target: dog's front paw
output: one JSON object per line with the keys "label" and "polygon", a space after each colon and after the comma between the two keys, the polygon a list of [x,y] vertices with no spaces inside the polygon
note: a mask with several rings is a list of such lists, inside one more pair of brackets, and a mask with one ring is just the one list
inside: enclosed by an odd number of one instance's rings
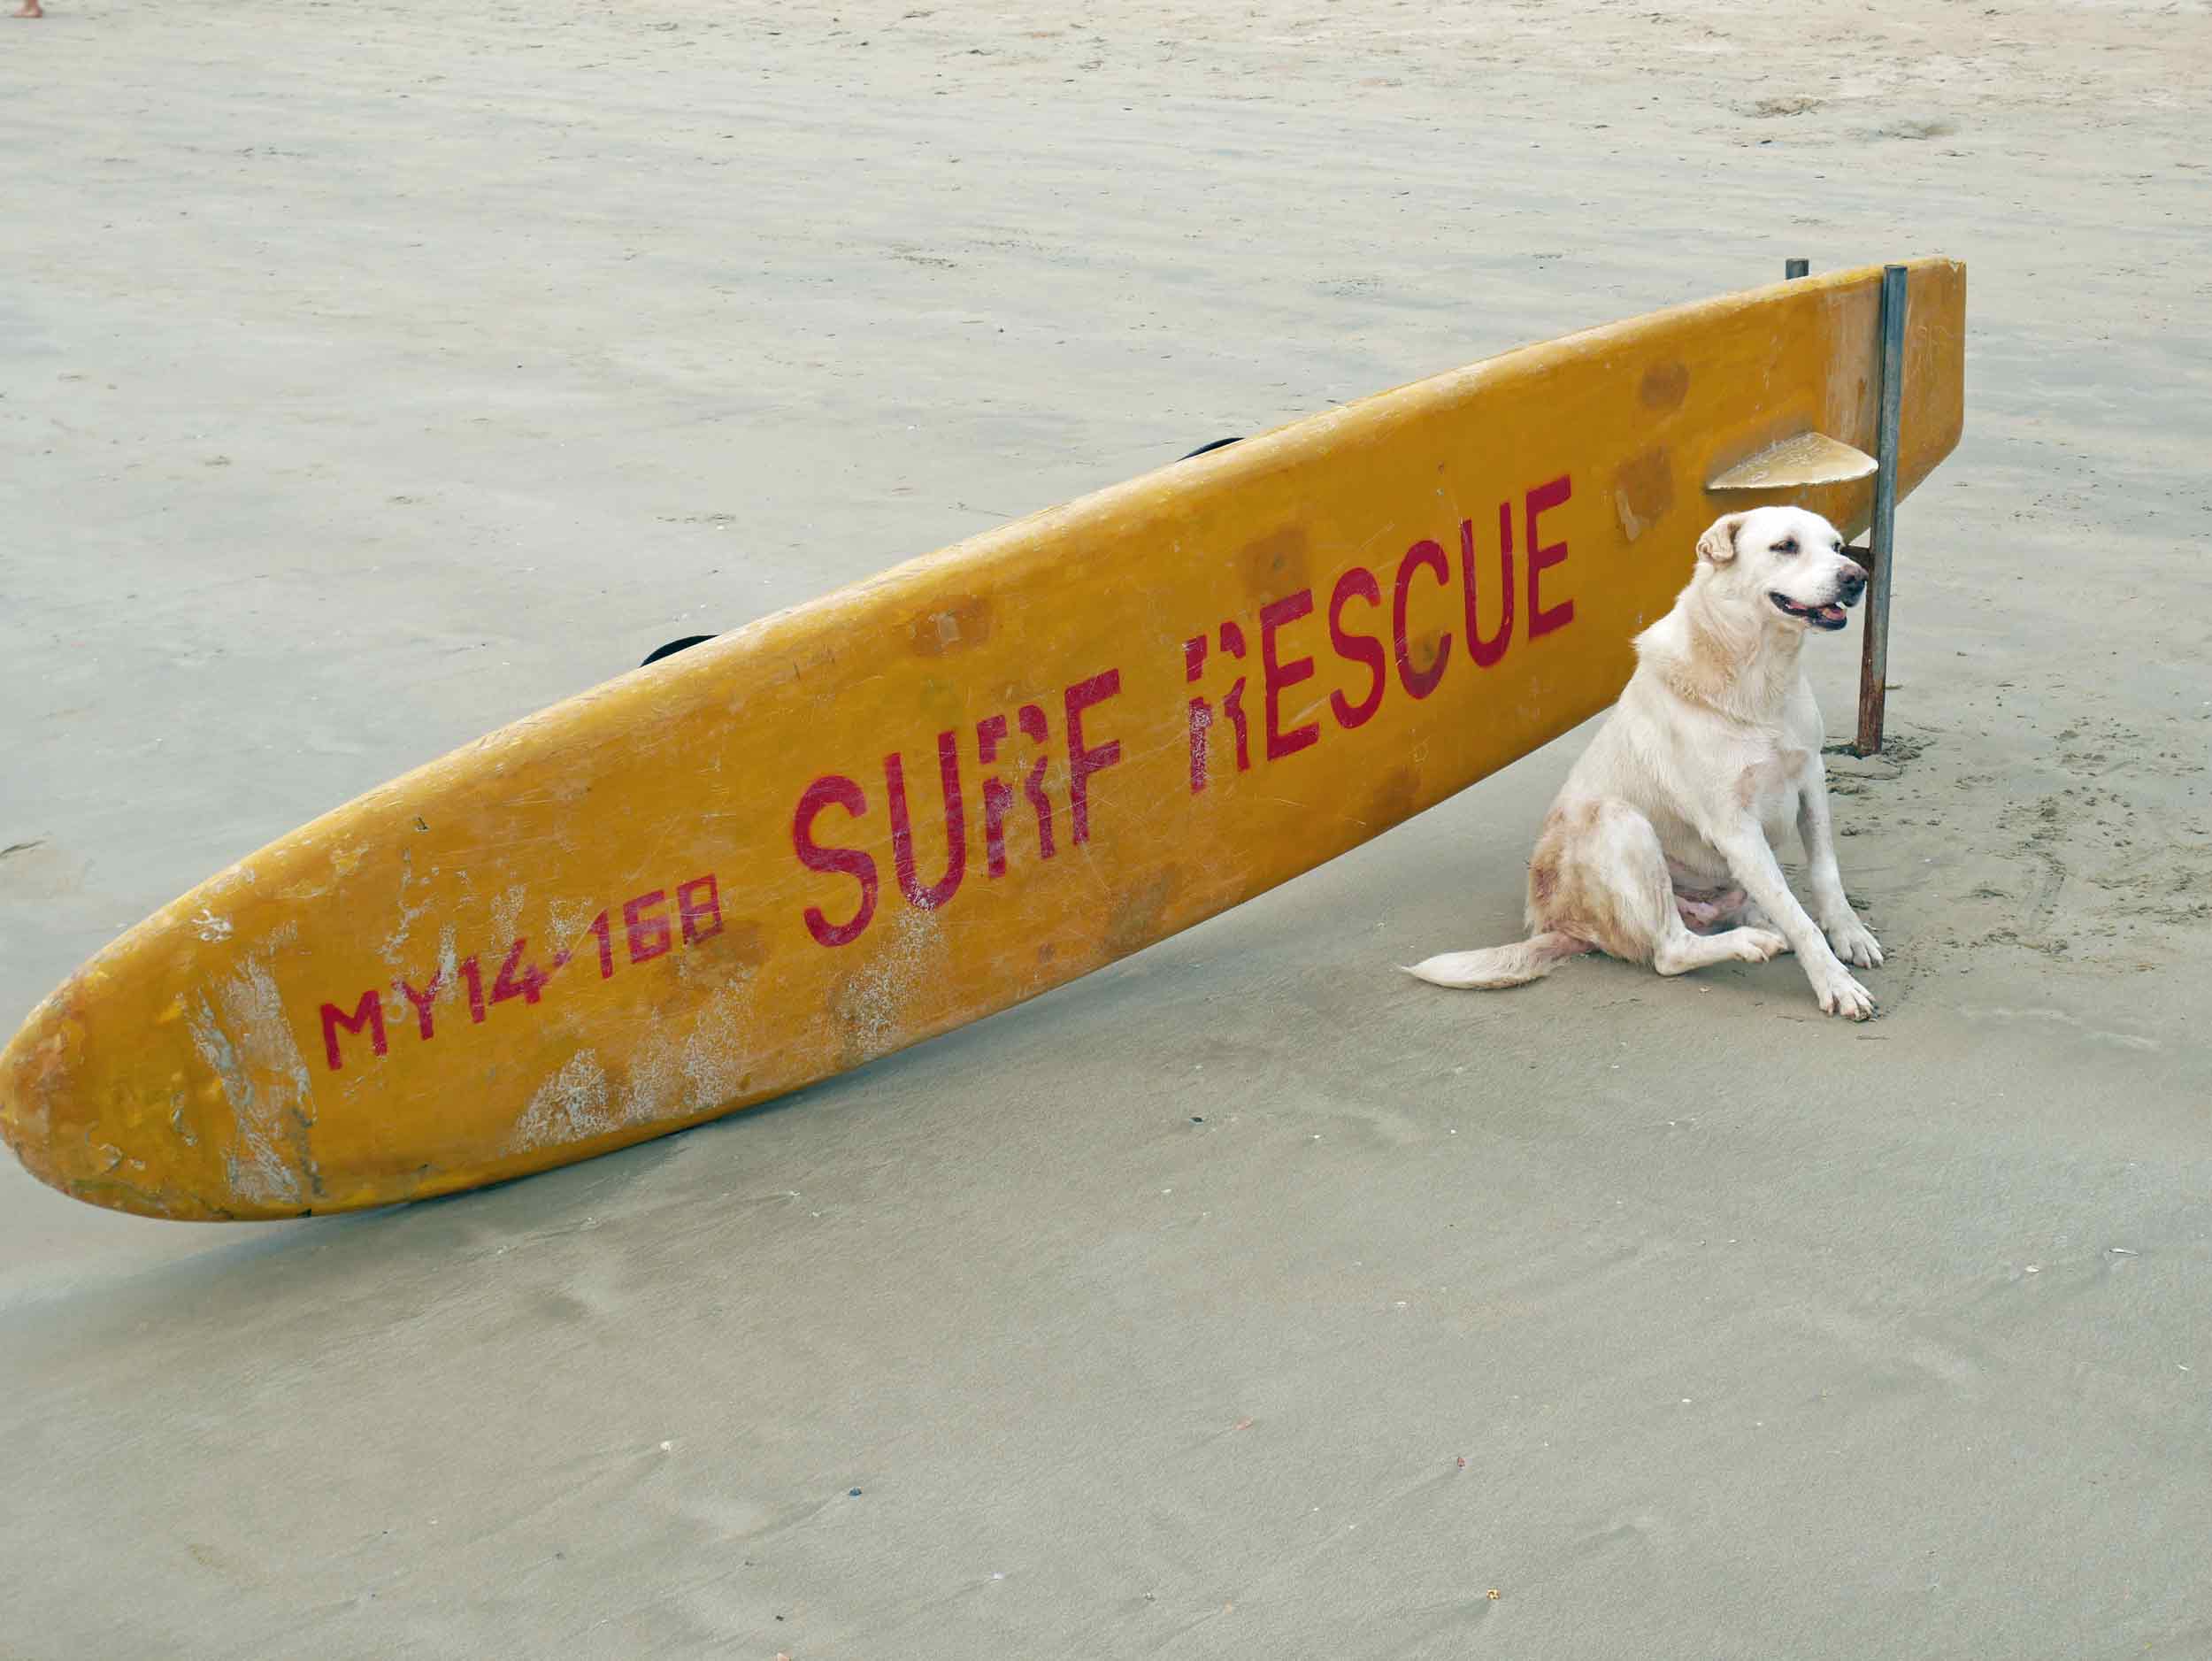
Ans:
{"label": "dog's front paw", "polygon": [[1840,919],[1824,924],[1824,931],[1832,947],[1840,959],[1858,968],[1879,967],[1885,960],[1881,944],[1862,920],[1854,913],[1847,911]]}
{"label": "dog's front paw", "polygon": [[1875,1003],[1870,992],[1839,963],[1810,970],[1810,976],[1818,1004],[1824,1012],[1839,1015],[1857,1022],[1870,1019],[1875,1011]]}

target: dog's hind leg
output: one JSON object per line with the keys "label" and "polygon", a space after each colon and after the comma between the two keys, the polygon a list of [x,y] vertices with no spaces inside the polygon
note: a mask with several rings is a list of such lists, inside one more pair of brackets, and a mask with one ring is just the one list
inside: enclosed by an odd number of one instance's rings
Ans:
{"label": "dog's hind leg", "polygon": [[1657,944],[1651,961],[1658,974],[1672,976],[1726,961],[1763,962],[1789,949],[1786,938],[1770,930],[1739,926],[1710,935],[1697,935],[1678,921],[1678,933],[1671,934]]}
{"label": "dog's hind leg", "polygon": [[1609,955],[1630,961],[1649,963],[1660,974],[1671,976],[1727,960],[1764,961],[1787,946],[1783,937],[1770,930],[1737,927],[1706,936],[1693,932],[1685,920],[1656,830],[1645,815],[1619,802],[1607,802],[1591,812],[1586,834],[1541,842],[1532,871],[1532,923],[1593,942]]}

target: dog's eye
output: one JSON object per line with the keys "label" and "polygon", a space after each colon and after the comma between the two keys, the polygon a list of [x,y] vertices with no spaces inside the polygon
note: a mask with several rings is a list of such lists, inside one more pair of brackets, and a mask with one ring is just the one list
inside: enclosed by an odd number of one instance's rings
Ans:
{"label": "dog's eye", "polygon": [[1795,555],[1799,550],[1799,544],[1793,537],[1783,541],[1775,545],[1773,551],[1778,554],[1787,556]]}

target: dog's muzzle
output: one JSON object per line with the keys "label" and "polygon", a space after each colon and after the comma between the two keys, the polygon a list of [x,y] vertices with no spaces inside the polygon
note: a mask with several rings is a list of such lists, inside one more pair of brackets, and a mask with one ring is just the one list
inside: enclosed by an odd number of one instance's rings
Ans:
{"label": "dog's muzzle", "polygon": [[1811,627],[1826,631],[1840,630],[1847,626],[1845,605],[1855,603],[1864,584],[1862,578],[1857,588],[1845,590],[1848,596],[1839,603],[1809,604],[1798,603],[1778,592],[1770,592],[1770,599],[1776,607],[1786,614],[1805,621]]}
{"label": "dog's muzzle", "polygon": [[1797,602],[1778,592],[1770,591],[1770,599],[1783,613],[1805,620],[1812,627],[1832,632],[1847,626],[1844,608],[1855,605],[1863,596],[1869,579],[1867,572],[1855,562],[1846,562],[1845,569],[1839,576],[1836,599],[1826,604],[1811,604]]}

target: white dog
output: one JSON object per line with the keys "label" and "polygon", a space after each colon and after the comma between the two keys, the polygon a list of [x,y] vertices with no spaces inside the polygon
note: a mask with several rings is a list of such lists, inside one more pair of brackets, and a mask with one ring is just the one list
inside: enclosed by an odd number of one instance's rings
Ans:
{"label": "white dog", "polygon": [[[1771,507],[1724,516],[1700,538],[1694,574],[1670,612],[1635,640],[1639,665],[1608,720],[1571,773],[1543,825],[1530,863],[1526,917],[1531,937],[1515,945],[1432,957],[1407,972],[1442,987],[1494,988],[1542,977],[1559,960],[1594,950],[1673,975],[1732,958],[1756,962],[1793,950],[1824,1011],[1863,1020],[1874,1011],[1873,998],[1845,965],[1878,966],[1882,949],[1846,898],[1834,853],[1822,746],[1824,729],[1799,658],[1807,629],[1841,630],[1868,578],[1827,520],[1803,510]],[[1774,851],[1794,825],[1809,858],[1810,915],[1789,888]]]}

